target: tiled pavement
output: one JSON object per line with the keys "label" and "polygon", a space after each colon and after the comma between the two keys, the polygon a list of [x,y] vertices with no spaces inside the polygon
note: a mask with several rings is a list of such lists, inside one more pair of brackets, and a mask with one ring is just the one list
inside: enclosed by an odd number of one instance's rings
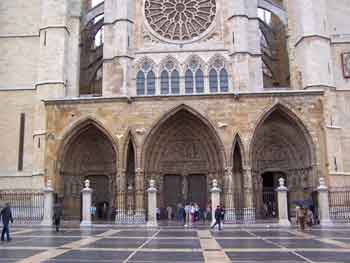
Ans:
{"label": "tiled pavement", "polygon": [[157,263],[162,262],[219,262],[280,262],[284,263],[299,262],[350,262],[350,228],[344,227],[338,227],[323,229],[317,229],[301,232],[293,228],[268,228],[258,227],[226,228],[221,231],[209,231],[206,227],[202,226],[187,229],[175,227],[148,228],[117,228],[97,227],[89,229],[67,228],[58,233],[48,228],[41,228],[17,227],[12,229],[13,241],[0,243],[0,262],[19,262],[26,263],[45,262],[64,263],[85,262],[89,263],[96,262],[153,262]]}

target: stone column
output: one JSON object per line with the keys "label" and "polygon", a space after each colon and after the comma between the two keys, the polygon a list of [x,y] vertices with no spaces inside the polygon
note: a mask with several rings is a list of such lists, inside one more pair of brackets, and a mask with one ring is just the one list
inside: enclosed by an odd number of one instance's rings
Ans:
{"label": "stone column", "polygon": [[82,191],[82,220],[80,226],[91,226],[91,204],[92,190],[90,187],[90,182],[89,180],[85,180],[85,186],[83,190]]}
{"label": "stone column", "polygon": [[235,210],[234,208],[233,189],[233,178],[232,167],[226,167],[225,170],[225,180],[224,195],[225,215],[225,222],[232,222],[230,223],[236,222]]}
{"label": "stone column", "polygon": [[145,217],[144,198],[145,192],[144,177],[144,173],[142,169],[138,168],[137,167],[136,172],[135,183],[136,189],[135,195],[136,193],[135,200],[135,219],[134,217],[135,223],[145,224]]}
{"label": "stone column", "polygon": [[44,193],[44,217],[42,222],[41,225],[48,226],[52,226],[53,222],[52,217],[53,219],[53,192],[52,183],[50,179],[47,182],[47,184],[43,191]]}
{"label": "stone column", "polygon": [[220,196],[221,190],[218,186],[218,183],[216,179],[213,179],[212,185],[212,189],[210,190],[211,194],[212,213],[212,221],[214,224],[215,220],[215,210],[218,205],[220,205]]}
{"label": "stone column", "polygon": [[319,177],[318,197],[319,211],[320,221],[320,225],[323,226],[332,225],[332,222],[330,218],[329,208],[328,189],[328,188],[325,183],[325,180],[322,176],[320,179]]}
{"label": "stone column", "polygon": [[254,223],[255,221],[255,213],[256,213],[254,205],[253,187],[253,183],[252,172],[250,168],[246,168],[245,170],[244,177],[244,208],[243,212],[244,222],[247,223]]}
{"label": "stone column", "polygon": [[157,190],[155,186],[155,180],[151,179],[149,183],[149,188],[147,189],[148,197],[148,217],[147,226],[149,226],[153,227],[158,225],[157,222],[156,212],[157,206]]}
{"label": "stone column", "polygon": [[285,181],[284,178],[280,178],[279,181],[279,186],[276,190],[278,193],[278,210],[279,220],[279,224],[283,226],[289,226],[291,225],[289,220],[288,219],[288,203],[287,196],[288,190],[286,186],[284,185]]}

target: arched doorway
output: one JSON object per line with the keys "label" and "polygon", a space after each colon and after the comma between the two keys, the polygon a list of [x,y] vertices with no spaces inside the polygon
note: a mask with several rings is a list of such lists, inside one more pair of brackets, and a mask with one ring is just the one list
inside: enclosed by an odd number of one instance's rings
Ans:
{"label": "arched doorway", "polygon": [[116,163],[116,152],[112,142],[104,131],[94,122],[89,120],[84,123],[74,130],[64,145],[61,157],[59,196],[63,201],[64,219],[77,220],[81,218],[81,191],[84,184],[84,180],[89,179],[92,190],[93,188],[92,201],[92,206],[97,208],[92,220],[109,220],[113,217],[115,189]]}
{"label": "arched doorway", "polygon": [[210,199],[209,192],[211,185],[212,179],[217,178],[222,183],[223,163],[223,155],[221,145],[213,127],[200,115],[186,106],[183,106],[171,112],[154,127],[146,141],[144,152],[145,173],[146,177],[156,179],[158,186],[158,207],[160,208],[162,218],[168,218],[168,207],[171,207],[173,218],[177,213],[178,208],[186,203],[197,203],[202,209],[206,208]]}
{"label": "arched doorway", "polygon": [[277,197],[271,197],[278,186],[278,181],[279,177],[285,177],[289,192],[288,196],[290,212],[294,211],[293,201],[309,199],[311,196],[315,181],[314,176],[312,156],[313,156],[313,148],[309,133],[299,119],[290,111],[281,105],[277,105],[265,116],[257,127],[253,139],[251,149],[252,172],[254,181],[255,195],[255,204],[257,211],[257,217],[263,218],[275,216],[271,211],[277,209],[277,202],[275,205],[272,199]]}

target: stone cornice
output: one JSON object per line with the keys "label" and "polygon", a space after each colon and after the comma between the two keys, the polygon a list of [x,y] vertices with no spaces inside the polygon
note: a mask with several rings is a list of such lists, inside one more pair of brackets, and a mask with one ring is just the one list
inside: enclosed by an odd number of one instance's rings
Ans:
{"label": "stone cornice", "polygon": [[300,37],[296,43],[295,44],[295,48],[299,46],[304,40],[309,39],[322,39],[328,41],[326,42],[331,42],[331,38],[326,36],[315,34],[311,35],[307,35]]}
{"label": "stone cornice", "polygon": [[285,90],[283,91],[273,91],[251,92],[234,92],[219,94],[204,94],[182,95],[143,96],[135,96],[129,97],[125,96],[105,97],[81,97],[73,98],[51,99],[44,99],[43,101],[45,105],[68,104],[77,104],[84,103],[82,104],[95,103],[118,102],[133,103],[131,102],[150,100],[163,100],[161,99],[169,100],[169,98],[173,98],[175,100],[191,100],[195,97],[198,99],[204,99],[227,98],[233,98],[237,99],[241,98],[266,97],[276,97],[309,96],[324,96],[324,90]]}

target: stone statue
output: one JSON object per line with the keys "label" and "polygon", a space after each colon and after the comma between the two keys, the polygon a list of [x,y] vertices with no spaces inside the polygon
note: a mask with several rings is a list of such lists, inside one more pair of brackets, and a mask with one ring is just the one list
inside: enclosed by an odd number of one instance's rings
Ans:
{"label": "stone statue", "polygon": [[88,180],[85,180],[85,188],[90,188],[90,180],[86,179]]}
{"label": "stone statue", "polygon": [[284,182],[285,184],[285,179],[283,178],[279,178],[278,182],[279,180],[279,186],[280,188],[284,188],[285,186]]}

